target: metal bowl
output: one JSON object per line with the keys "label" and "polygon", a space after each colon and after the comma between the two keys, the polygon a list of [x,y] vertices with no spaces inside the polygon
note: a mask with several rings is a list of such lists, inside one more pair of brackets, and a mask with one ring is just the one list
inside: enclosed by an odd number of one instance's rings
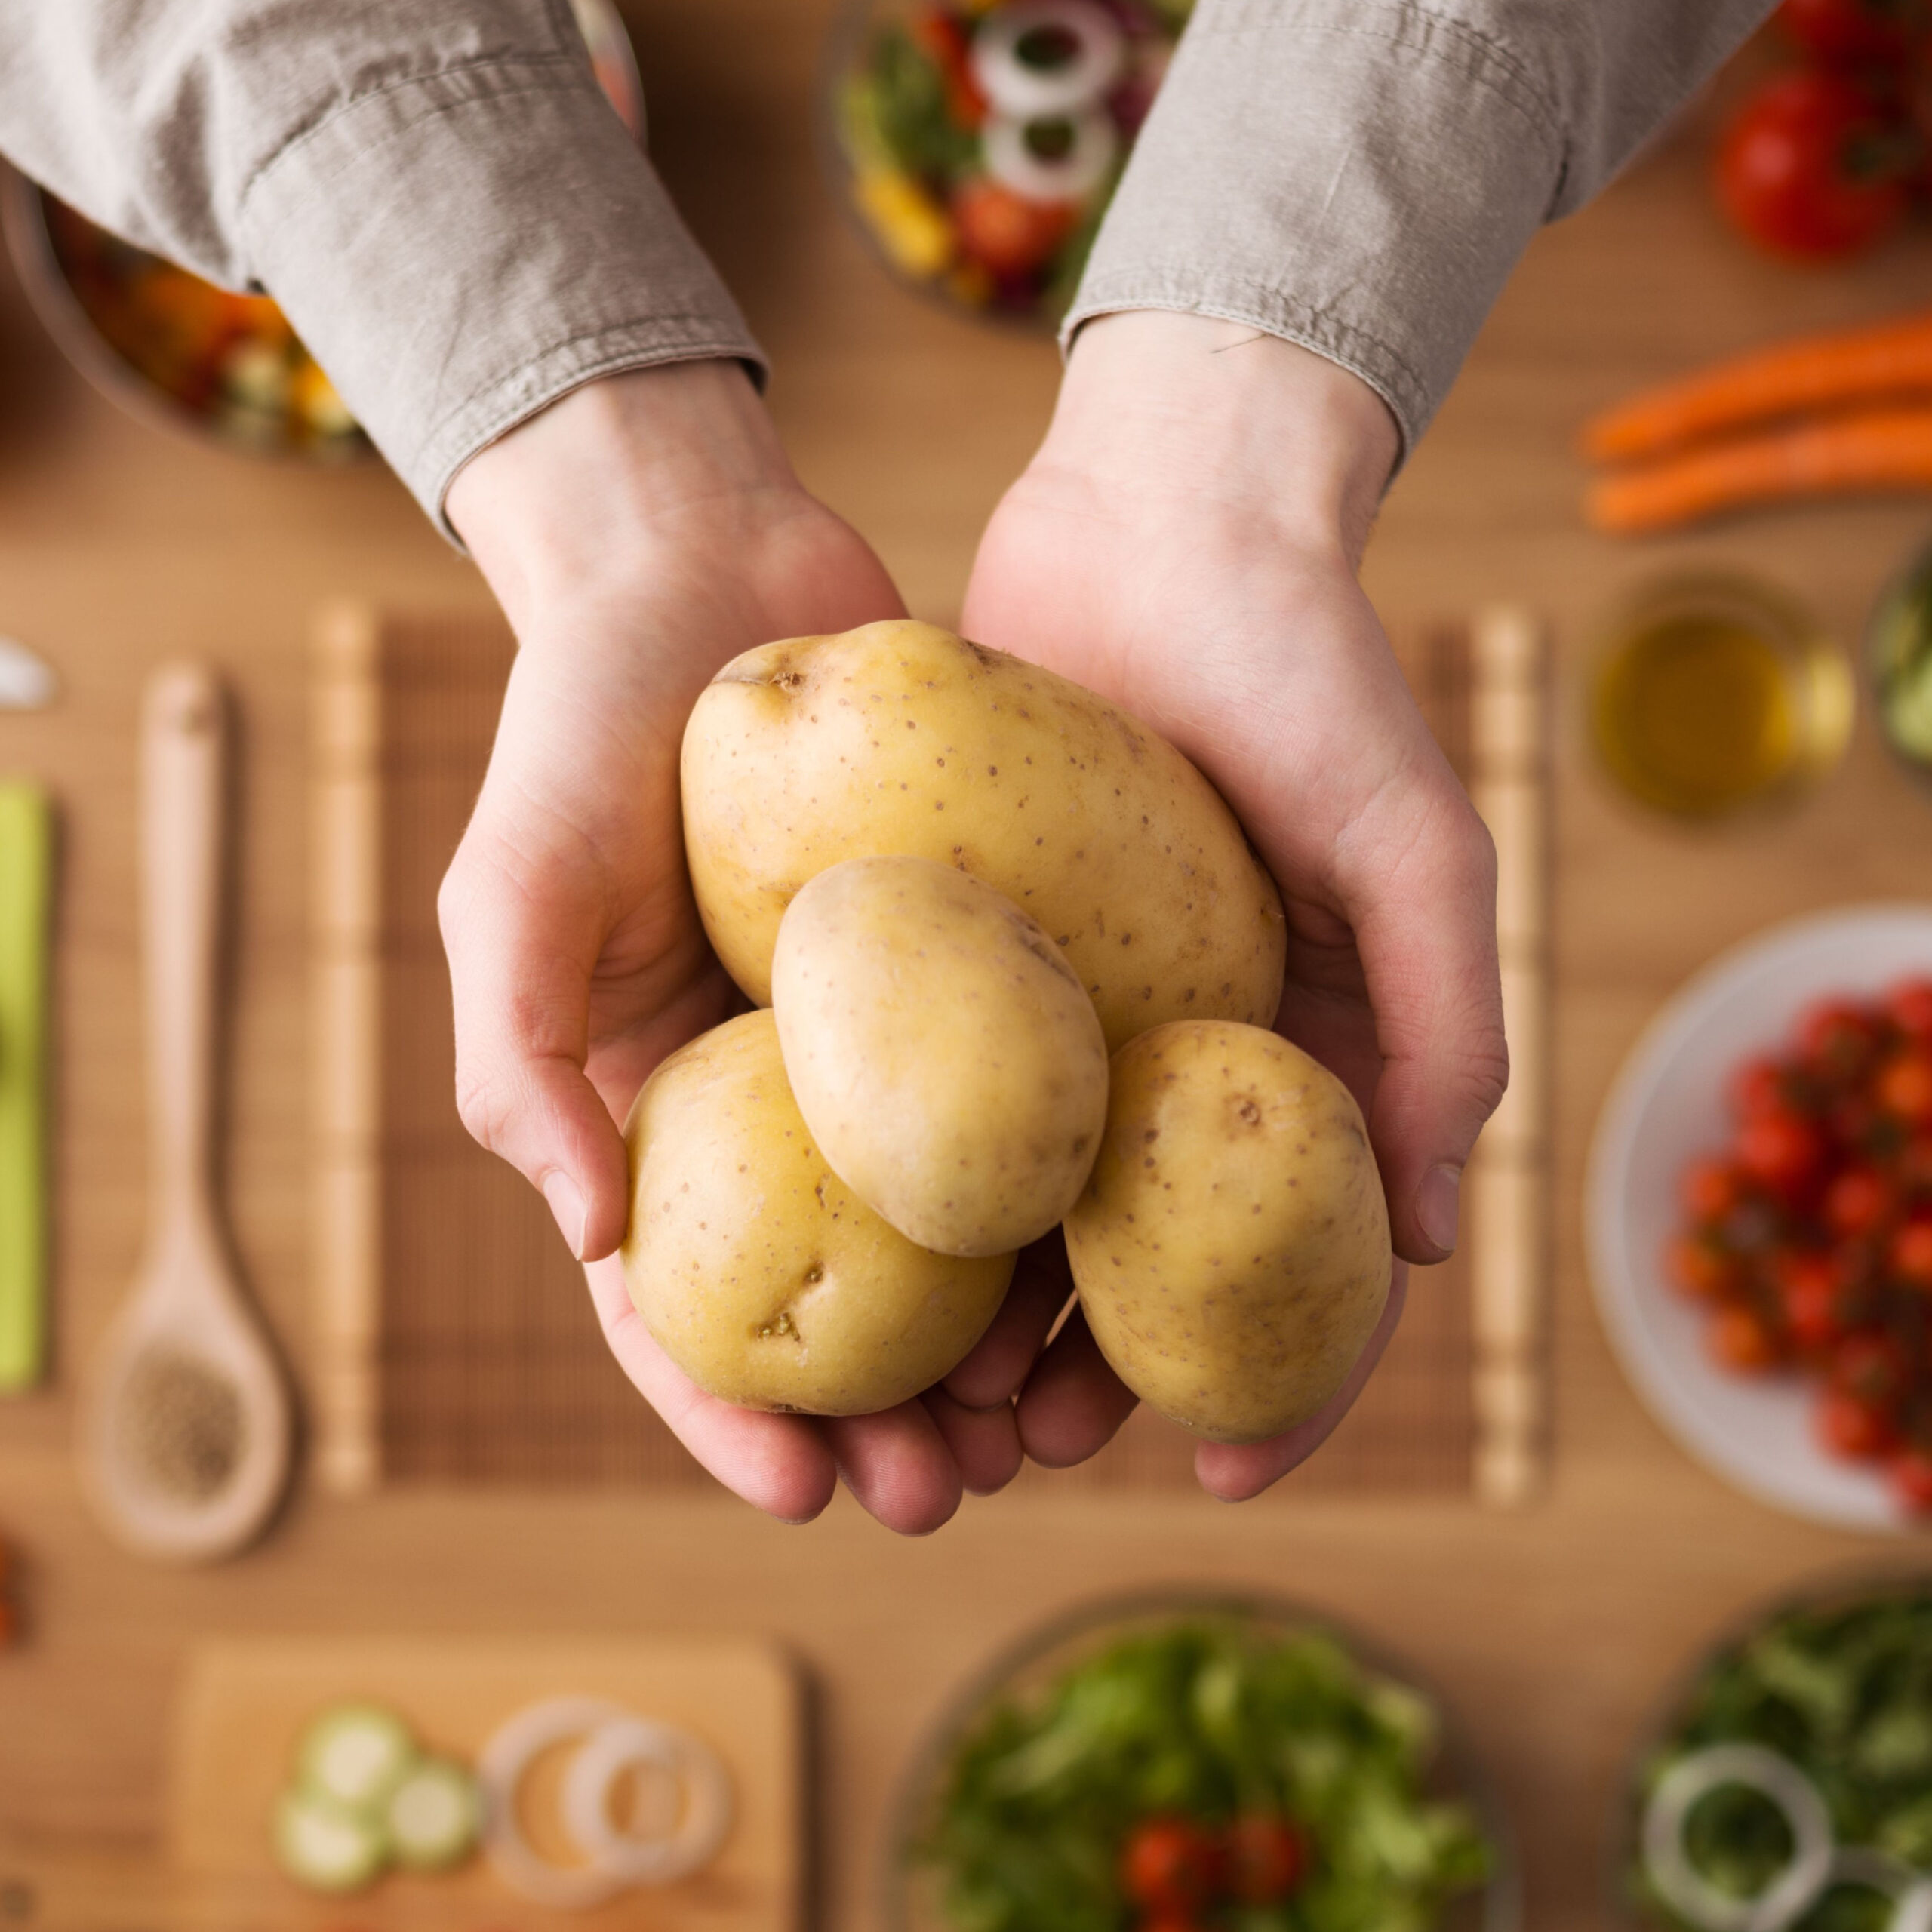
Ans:
{"label": "metal bowl", "polygon": [[1185,1621],[1226,1620],[1262,1635],[1319,1632],[1332,1638],[1367,1670],[1423,1694],[1441,1719],[1441,1740],[1424,1789],[1429,1797],[1460,1799],[1472,1810],[1494,1861],[1487,1882],[1449,1901],[1432,1932],[1518,1932],[1521,1922],[1520,1874],[1508,1822],[1494,1789],[1444,1699],[1413,1666],[1328,1616],[1274,1598],[1176,1587],[1093,1601],[1055,1618],[1000,1654],[952,1699],[901,1780],[878,1876],[881,1920],[890,1932],[954,1932],[940,1901],[938,1873],[916,1855],[940,1804],[960,1743],[991,1706],[1040,1697],[1067,1671],[1121,1638]]}

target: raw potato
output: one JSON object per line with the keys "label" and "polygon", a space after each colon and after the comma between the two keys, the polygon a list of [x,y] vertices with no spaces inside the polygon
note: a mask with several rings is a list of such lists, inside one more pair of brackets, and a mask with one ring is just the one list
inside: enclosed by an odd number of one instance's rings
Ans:
{"label": "raw potato", "polygon": [[773,970],[772,1001],[786,1070],[799,1109],[832,1168],[863,1201],[919,1246],[961,1257],[1004,1254],[1047,1234],[1073,1205],[1093,1165],[1106,1117],[1109,1075],[1107,1051],[1094,1006],[1064,957],[1033,920],[998,891],[954,868],[921,857],[887,857],[850,860],[817,875],[795,897],[780,928]]}
{"label": "raw potato", "polygon": [[700,696],[683,740],[682,783],[687,851],[698,905],[712,943],[734,979],[755,1002],[768,1003],[777,928],[792,897],[814,875],[846,859],[888,853],[924,857],[974,874],[1029,912],[1065,953],[1096,1005],[1110,1052],[1150,1026],[1188,1017],[1272,1023],[1281,993],[1286,931],[1278,894],[1225,803],[1183,755],[1151,730],[1070,681],[924,623],[897,620],[766,645],[733,660]]}
{"label": "raw potato", "polygon": [[638,1096],[626,1131],[632,1177],[632,1213],[621,1255],[631,1298],[651,1333],[685,1374],[713,1395],[743,1407],[831,1415],[866,1414],[894,1406],[936,1383],[971,1350],[997,1311],[1014,1269],[1013,1256],[966,1260],[939,1256],[914,1246],[857,1200],[828,1167],[807,1131],[786,1081],[774,1017],[767,1011],[743,1015],[703,1035],[662,1063]]}
{"label": "raw potato", "polygon": [[1164,1415],[1212,1441],[1238,1444],[1266,1439],[1309,1418],[1337,1391],[1359,1357],[1384,1309],[1392,1260],[1384,1194],[1358,1107],[1341,1081],[1299,1048],[1263,1029],[1216,1023],[1186,1023],[1143,1033],[1115,1057],[1107,1130],[1088,1188],[1065,1224],[1068,1249],[1083,1311],[1100,1349],[1130,1389]]}

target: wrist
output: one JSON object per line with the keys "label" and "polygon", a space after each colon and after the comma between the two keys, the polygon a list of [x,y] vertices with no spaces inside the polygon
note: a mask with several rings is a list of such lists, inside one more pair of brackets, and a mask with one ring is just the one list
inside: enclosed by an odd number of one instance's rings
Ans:
{"label": "wrist", "polygon": [[649,571],[663,546],[688,546],[694,529],[755,517],[761,506],[792,500],[799,488],[768,412],[740,365],[710,359],[624,371],[572,391],[475,455],[455,475],[446,497],[447,512],[521,636],[526,622],[603,583]]}
{"label": "wrist", "polygon": [[1052,427],[1037,462],[1079,472],[1112,494],[1180,495],[1269,527],[1287,540],[1317,547],[1338,544],[1355,565],[1400,450],[1395,420],[1379,395],[1358,377],[1326,357],[1244,325],[1185,313],[1151,309],[1119,312],[1087,323],[1074,343]]}

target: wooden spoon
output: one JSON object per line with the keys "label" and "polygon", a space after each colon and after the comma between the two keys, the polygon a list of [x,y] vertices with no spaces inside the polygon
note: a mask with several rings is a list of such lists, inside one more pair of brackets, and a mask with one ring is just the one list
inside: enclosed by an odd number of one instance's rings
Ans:
{"label": "wooden spoon", "polygon": [[142,728],[141,827],[152,1189],[148,1250],[137,1284],[105,1342],[83,1412],[82,1457],[95,1503],[108,1529],[128,1548],[155,1558],[192,1563],[232,1554],[261,1531],[283,1494],[289,1470],[292,1413],[285,1380],[235,1272],[214,1186],[217,959],[223,909],[228,712],[223,687],[208,669],[174,666],[155,674],[146,693]]}

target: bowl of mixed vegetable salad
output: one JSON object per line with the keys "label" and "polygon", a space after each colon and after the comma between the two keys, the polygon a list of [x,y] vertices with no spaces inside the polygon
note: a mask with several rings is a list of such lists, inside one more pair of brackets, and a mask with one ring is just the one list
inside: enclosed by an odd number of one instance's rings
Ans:
{"label": "bowl of mixed vegetable salad", "polygon": [[1757,1616],[1710,1652],[1669,1699],[1664,1716],[1636,1756],[1620,1806],[1611,1882],[1619,1918],[1648,1932],[1927,1932],[1932,1927],[1932,1577],[1915,1576],[1832,1586]]}
{"label": "bowl of mixed vegetable salad", "polygon": [[905,1783],[884,1872],[884,1921],[897,1932],[1502,1932],[1518,1924],[1516,1877],[1496,1803],[1438,1699],[1410,1672],[1324,1620],[1286,1604],[1171,1593],[1090,1607],[1052,1625],[1000,1659],[953,1705]]}
{"label": "bowl of mixed vegetable salad", "polygon": [[1066,309],[1134,140],[1148,112],[1193,0],[860,0],[834,40],[829,80],[834,170],[862,229],[888,266],[903,280],[968,311],[1051,325]]}
{"label": "bowl of mixed vegetable salad", "polygon": [[[35,312],[70,358],[103,394],[143,420],[233,451],[325,463],[359,460],[372,453],[367,437],[272,297],[223,289],[112,233],[23,177],[6,179],[4,217],[8,241]],[[571,0],[599,87],[635,139],[643,140],[644,108],[641,82],[626,29],[611,0]]]}

